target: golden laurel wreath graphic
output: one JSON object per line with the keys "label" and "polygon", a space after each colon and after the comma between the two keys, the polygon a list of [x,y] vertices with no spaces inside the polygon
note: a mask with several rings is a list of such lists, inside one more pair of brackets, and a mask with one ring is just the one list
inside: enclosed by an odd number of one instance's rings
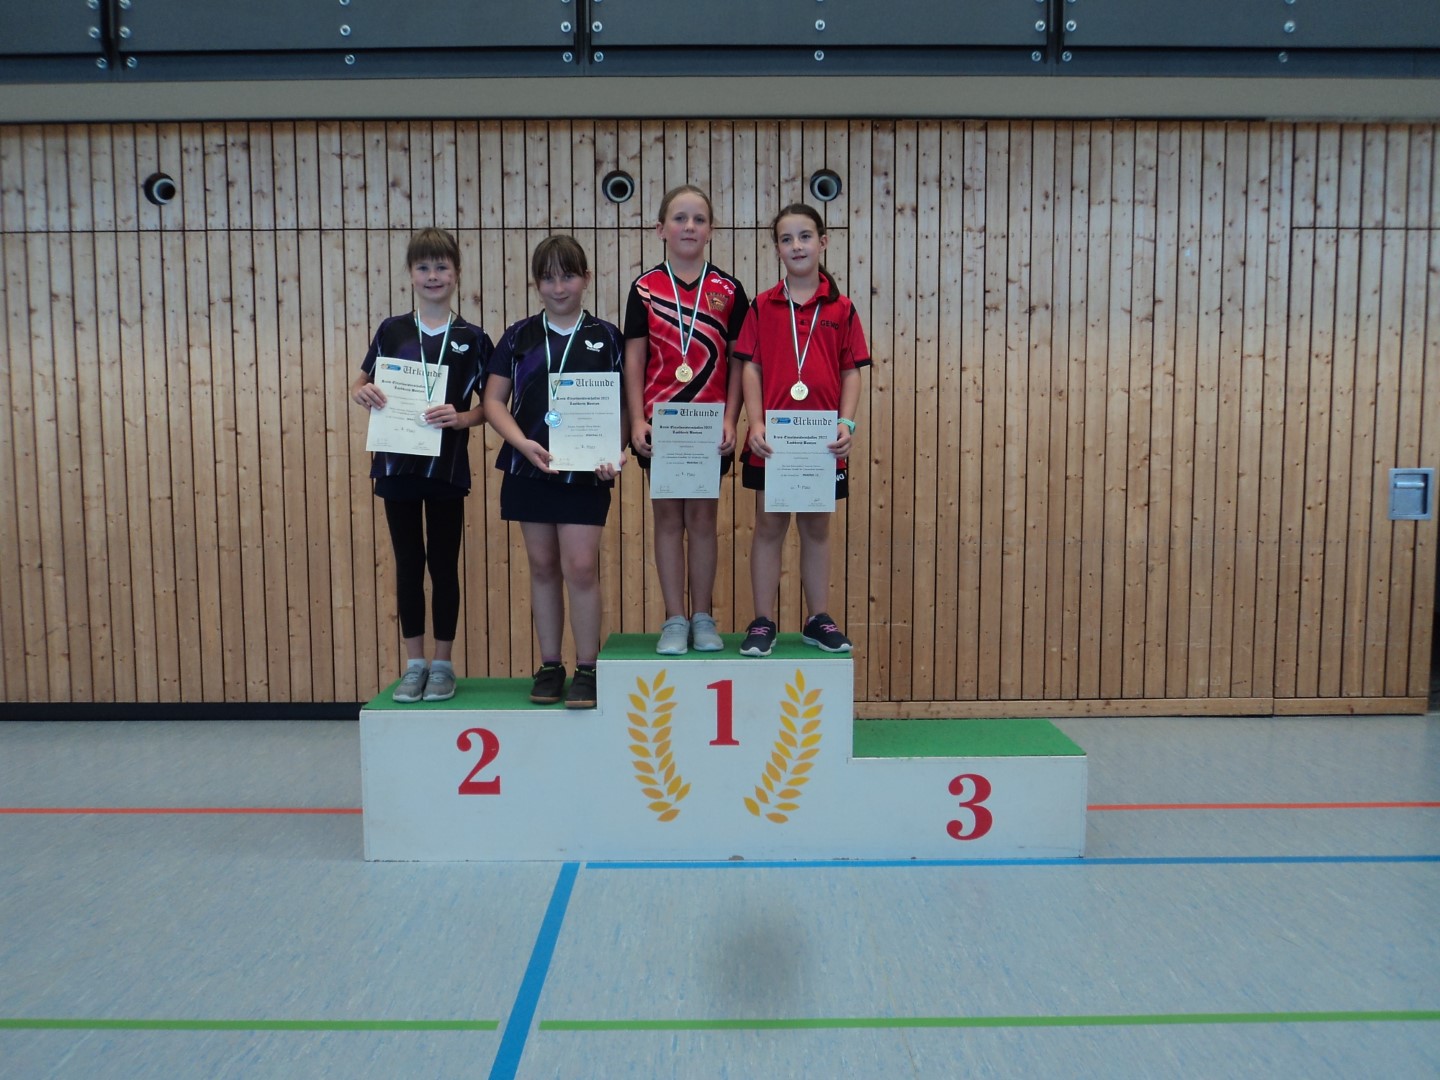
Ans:
{"label": "golden laurel wreath graphic", "polygon": [[822,706],[819,702],[821,691],[817,688],[806,693],[803,673],[797,669],[794,682],[786,684],[786,700],[781,701],[780,727],[771,756],[752,798],[744,798],[744,804],[751,814],[778,824],[789,821],[789,814],[797,809],[803,786],[807,783],[822,736],[819,730]]}
{"label": "golden laurel wreath graphic", "polygon": [[662,823],[674,820],[680,812],[679,804],[689,793],[690,787],[676,769],[671,748],[672,713],[675,708],[674,687],[665,685],[666,671],[662,669],[649,687],[640,677],[635,680],[639,694],[631,694],[629,699],[634,711],[626,714],[632,726],[627,730],[634,741],[630,747],[634,759],[635,775],[645,796],[651,800],[648,805]]}

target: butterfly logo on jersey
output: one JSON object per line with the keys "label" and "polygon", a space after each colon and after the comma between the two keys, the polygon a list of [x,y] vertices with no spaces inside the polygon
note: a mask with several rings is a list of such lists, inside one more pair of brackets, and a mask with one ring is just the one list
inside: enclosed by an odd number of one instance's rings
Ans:
{"label": "butterfly logo on jersey", "polygon": [[452,351],[462,354],[468,351],[469,345],[452,341],[450,344]]}
{"label": "butterfly logo on jersey", "polygon": [[588,351],[595,352],[601,351],[604,347],[604,341],[588,341],[587,339],[584,343]]}

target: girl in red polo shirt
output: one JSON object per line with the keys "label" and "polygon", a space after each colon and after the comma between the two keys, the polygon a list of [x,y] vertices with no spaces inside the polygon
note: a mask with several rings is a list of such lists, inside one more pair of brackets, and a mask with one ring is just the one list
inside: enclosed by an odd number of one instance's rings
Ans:
{"label": "girl in red polo shirt", "polygon": [[[656,404],[724,404],[722,439],[716,448],[722,475],[731,468],[741,396],[738,364],[729,364],[731,344],[738,335],[750,301],[738,280],[710,263],[706,255],[714,215],[709,198],[701,189],[687,183],[665,193],[655,231],[665,242],[666,261],[638,277],[630,288],[624,325],[626,402],[632,446],[642,469],[648,469],[653,451],[651,422]],[[656,648],[661,655],[681,655],[692,645],[697,651],[717,651],[724,648],[713,617],[712,599],[718,559],[717,499],[652,499],[655,561],[666,613]],[[685,605],[688,582],[690,606]]]}
{"label": "girl in red polo shirt", "polygon": [[[742,484],[756,491],[756,518],[751,557],[752,588],[756,614],[739,651],[746,656],[768,656],[778,633],[774,619],[781,569],[781,554],[791,514],[766,512],[764,498],[765,460],[773,455],[765,430],[765,410],[836,410],[839,418],[829,450],[836,457],[836,499],[847,496],[846,458],[852,444],[860,387],[860,368],[870,365],[870,355],[858,313],[821,261],[829,241],[821,214],[811,206],[796,203],[781,210],[772,222],[772,232],[785,273],[783,281],[756,297],[734,351],[743,362],[742,382],[749,428],[743,460]],[[795,513],[801,544],[801,576],[807,617],[801,640],[828,652],[850,652],[852,644],[827,612],[830,567],[829,530],[831,512]]]}

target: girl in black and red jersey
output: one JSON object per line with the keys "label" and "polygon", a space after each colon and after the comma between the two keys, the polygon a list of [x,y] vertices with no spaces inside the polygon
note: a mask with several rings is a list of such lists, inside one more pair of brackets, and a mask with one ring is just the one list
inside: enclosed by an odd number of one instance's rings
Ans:
{"label": "girl in black and red jersey", "polygon": [[[729,364],[731,344],[737,336],[749,305],[745,290],[735,278],[710,264],[705,256],[714,215],[708,195],[691,184],[669,190],[662,202],[655,231],[665,242],[667,261],[640,276],[631,286],[624,323],[626,404],[632,446],[643,469],[653,454],[651,421],[656,404],[674,402],[690,404],[724,403],[722,439],[716,449],[723,473],[730,468],[741,396],[739,365]],[[718,556],[717,499],[653,499],[655,560],[667,614],[656,647],[660,655],[684,655],[692,643],[698,651],[717,651],[724,648],[711,611]],[[690,606],[685,605],[688,578]]]}
{"label": "girl in black and red jersey", "polygon": [[[856,427],[854,417],[860,394],[860,369],[871,361],[858,313],[821,261],[828,239],[821,213],[806,204],[793,204],[782,209],[772,222],[772,232],[786,276],[779,284],[757,296],[734,349],[743,366],[742,380],[749,427],[742,469],[742,485],[756,491],[756,518],[751,557],[752,586],[756,615],[739,650],[744,656],[768,656],[778,633],[774,619],[781,568],[781,554],[791,514],[766,512],[764,500],[765,460],[773,455],[765,430],[766,410],[837,410],[836,439],[827,446],[836,459],[836,498],[847,496],[846,460]],[[795,513],[801,544],[801,578],[808,616],[803,626],[802,640],[827,652],[849,652],[853,646],[828,613],[830,512]]]}

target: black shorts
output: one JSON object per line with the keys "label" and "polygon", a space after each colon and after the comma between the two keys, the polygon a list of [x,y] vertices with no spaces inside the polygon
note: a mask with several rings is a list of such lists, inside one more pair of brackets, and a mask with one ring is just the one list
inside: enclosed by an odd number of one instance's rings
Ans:
{"label": "black shorts", "polygon": [[500,497],[501,520],[520,522],[556,524],[577,524],[603,526],[607,519],[612,497],[610,484],[566,483],[532,477],[520,476],[506,472],[503,476]]}
{"label": "black shorts", "polygon": [[[751,490],[764,491],[765,467],[743,462],[741,477],[743,487]],[[836,490],[835,497],[838,501],[848,497],[848,469],[837,466],[836,475]]]}

